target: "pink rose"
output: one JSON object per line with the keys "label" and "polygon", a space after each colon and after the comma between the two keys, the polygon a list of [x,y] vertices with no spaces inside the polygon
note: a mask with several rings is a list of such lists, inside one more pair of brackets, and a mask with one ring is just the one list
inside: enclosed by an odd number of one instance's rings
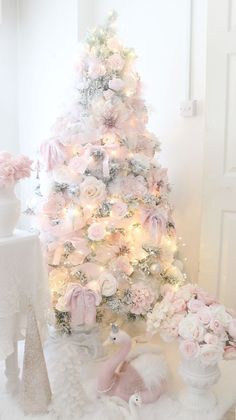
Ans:
{"label": "pink rose", "polygon": [[112,206],[112,216],[113,214],[116,218],[120,219],[124,218],[127,213],[128,207],[127,209],[127,204],[121,201],[117,202]]}
{"label": "pink rose", "polygon": [[121,71],[123,69],[125,61],[124,60],[119,53],[114,53],[107,59],[107,63],[109,68],[114,71]]}
{"label": "pink rose", "polygon": [[214,345],[218,345],[220,341],[218,337],[216,335],[209,333],[207,333],[204,337],[204,339],[205,343]]}
{"label": "pink rose", "polygon": [[82,205],[86,207],[90,205],[95,205],[102,202],[105,199],[106,195],[106,187],[104,183],[96,178],[92,176],[89,176],[85,178],[85,179],[80,185],[80,201]]}
{"label": "pink rose", "polygon": [[151,288],[146,285],[142,282],[138,282],[138,283],[133,284],[130,289],[131,295],[131,300],[132,302],[130,312],[135,314],[137,315],[144,314],[148,311],[149,311],[153,302],[155,297]]}
{"label": "pink rose", "polygon": [[124,82],[119,78],[114,78],[109,81],[109,88],[113,90],[118,91],[122,89],[124,85]]}
{"label": "pink rose", "polygon": [[7,163],[1,163],[0,166],[0,187],[5,187],[14,183],[15,179],[14,177],[15,173],[13,166],[10,163],[6,162]]}
{"label": "pink rose", "polygon": [[174,315],[170,318],[168,318],[162,322],[161,328],[160,330],[160,334],[163,340],[167,342],[170,342],[178,337],[178,332],[180,321],[183,319],[184,315],[179,313]]}
{"label": "pink rose", "polygon": [[181,352],[185,359],[190,360],[194,359],[198,357],[200,353],[200,347],[198,343],[190,340],[181,340],[180,346],[179,347]]}
{"label": "pink rose", "polygon": [[5,151],[1,151],[0,154],[0,163],[3,162],[10,161],[12,159],[12,155],[10,153]]}
{"label": "pink rose", "polygon": [[216,299],[212,296],[209,294],[204,290],[198,287],[196,291],[197,293],[197,298],[202,301],[207,305],[209,306],[210,305],[216,302]]}
{"label": "pink rose", "polygon": [[232,360],[236,359],[236,346],[233,346],[229,345],[224,348],[224,359],[227,360]]}
{"label": "pink rose", "polygon": [[212,315],[211,312],[208,307],[201,307],[197,313],[197,316],[198,318],[203,324],[208,325],[212,319]]}
{"label": "pink rose", "polygon": [[106,231],[105,226],[101,223],[93,223],[89,226],[88,231],[88,236],[90,240],[95,241],[99,241],[103,239],[104,239],[105,235],[106,235]]}
{"label": "pink rose", "polygon": [[236,339],[236,320],[234,317],[230,323],[228,329],[228,331],[230,335],[233,339]]}
{"label": "pink rose", "polygon": [[192,284],[189,283],[179,288],[176,293],[177,297],[180,298],[184,299],[186,302],[190,300],[194,295],[196,288],[196,286]]}
{"label": "pink rose", "polygon": [[85,174],[84,173],[88,166],[89,162],[89,154],[87,153],[85,153],[81,156],[76,156],[71,159],[68,166],[74,171],[77,173],[81,174]]}
{"label": "pink rose", "polygon": [[31,171],[31,166],[33,162],[27,157],[22,155],[22,156],[17,157],[14,162],[15,175],[14,176],[16,181],[21,180],[19,179],[30,177]]}
{"label": "pink rose", "polygon": [[204,307],[204,303],[201,300],[195,299],[194,298],[190,300],[187,305],[189,310],[191,311],[189,312],[195,313],[199,311],[200,309]]}
{"label": "pink rose", "polygon": [[195,314],[188,314],[187,316],[182,319],[179,325],[179,334],[183,339],[188,340],[196,340],[200,342],[203,340],[205,333],[205,329],[200,323]]}
{"label": "pink rose", "polygon": [[186,304],[184,300],[182,299],[177,299],[173,301],[171,309],[172,309],[174,313],[183,312],[184,312],[186,308]]}
{"label": "pink rose", "polygon": [[222,334],[224,331],[224,327],[222,323],[220,321],[216,319],[212,319],[210,323],[210,327],[214,333],[218,335],[222,335]]}
{"label": "pink rose", "polygon": [[202,363],[203,364],[207,366],[216,364],[222,359],[224,351],[222,346],[211,344],[202,344],[204,345],[200,346],[200,359]]}

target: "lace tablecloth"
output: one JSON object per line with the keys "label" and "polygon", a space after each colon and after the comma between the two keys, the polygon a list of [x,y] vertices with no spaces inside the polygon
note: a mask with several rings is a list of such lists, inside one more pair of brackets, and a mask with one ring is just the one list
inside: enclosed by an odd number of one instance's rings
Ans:
{"label": "lace tablecloth", "polygon": [[45,324],[45,317],[47,309],[49,305],[49,293],[46,272],[43,263],[40,242],[38,236],[35,234],[23,231],[17,231],[14,235],[8,238],[0,238],[0,359],[4,359],[13,352],[14,343],[22,337],[22,333],[25,327],[25,321],[29,303],[33,305],[38,320],[42,326]]}

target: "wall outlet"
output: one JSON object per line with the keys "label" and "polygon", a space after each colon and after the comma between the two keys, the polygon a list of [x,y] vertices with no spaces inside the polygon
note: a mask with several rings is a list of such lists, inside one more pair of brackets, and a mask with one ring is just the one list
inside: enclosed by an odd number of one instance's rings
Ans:
{"label": "wall outlet", "polygon": [[195,100],[188,100],[181,102],[180,107],[180,115],[183,117],[192,117],[196,115],[197,111],[197,101]]}

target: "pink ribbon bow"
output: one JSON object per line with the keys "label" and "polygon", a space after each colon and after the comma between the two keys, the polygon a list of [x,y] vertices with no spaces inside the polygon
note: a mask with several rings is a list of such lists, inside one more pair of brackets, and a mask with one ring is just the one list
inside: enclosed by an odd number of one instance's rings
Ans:
{"label": "pink ribbon bow", "polygon": [[158,242],[156,243],[159,243],[161,239],[162,235],[166,233],[167,215],[166,211],[163,209],[144,209],[141,217],[143,225],[147,227],[150,231],[152,238]]}
{"label": "pink ribbon bow", "polygon": [[98,303],[98,297],[96,292],[86,287],[82,287],[82,286],[76,283],[71,283],[68,287],[65,297],[65,305],[68,310],[71,314],[71,321],[73,325],[79,325],[83,324],[92,325],[96,323],[96,306]]}
{"label": "pink ribbon bow", "polygon": [[65,156],[64,152],[65,150],[63,145],[59,140],[51,139],[45,142],[41,145],[40,152],[45,162],[47,171],[51,171],[56,165],[61,164],[65,161]]}
{"label": "pink ribbon bow", "polygon": [[103,146],[95,146],[89,143],[84,148],[84,152],[82,156],[76,158],[75,168],[77,172],[81,173],[79,174],[84,174],[88,166],[90,161],[89,159],[93,151],[100,150],[103,154],[103,173],[104,177],[108,177],[110,172],[109,167],[109,165],[110,155],[108,150],[113,150],[117,149],[117,145],[115,144],[107,144]]}

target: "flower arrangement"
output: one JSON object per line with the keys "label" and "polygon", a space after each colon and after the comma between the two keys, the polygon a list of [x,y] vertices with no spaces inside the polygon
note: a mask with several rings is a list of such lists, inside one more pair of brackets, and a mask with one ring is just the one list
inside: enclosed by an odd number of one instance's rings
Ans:
{"label": "flower arrangement", "polygon": [[221,359],[231,359],[236,357],[236,321],[235,314],[231,311],[227,309],[201,288],[196,285],[190,284],[186,284],[175,291],[168,287],[162,301],[154,306],[153,310],[148,315],[147,327],[149,331],[154,332],[159,330],[162,338],[166,341],[171,341],[175,339],[179,339],[180,345],[180,352],[185,359],[192,360],[199,358],[204,365],[214,365]]}
{"label": "flower arrangement", "polygon": [[23,155],[20,155],[14,158],[10,153],[3,151],[0,154],[0,187],[7,187],[12,185],[16,182],[23,178],[30,177],[32,161],[27,157]]}

